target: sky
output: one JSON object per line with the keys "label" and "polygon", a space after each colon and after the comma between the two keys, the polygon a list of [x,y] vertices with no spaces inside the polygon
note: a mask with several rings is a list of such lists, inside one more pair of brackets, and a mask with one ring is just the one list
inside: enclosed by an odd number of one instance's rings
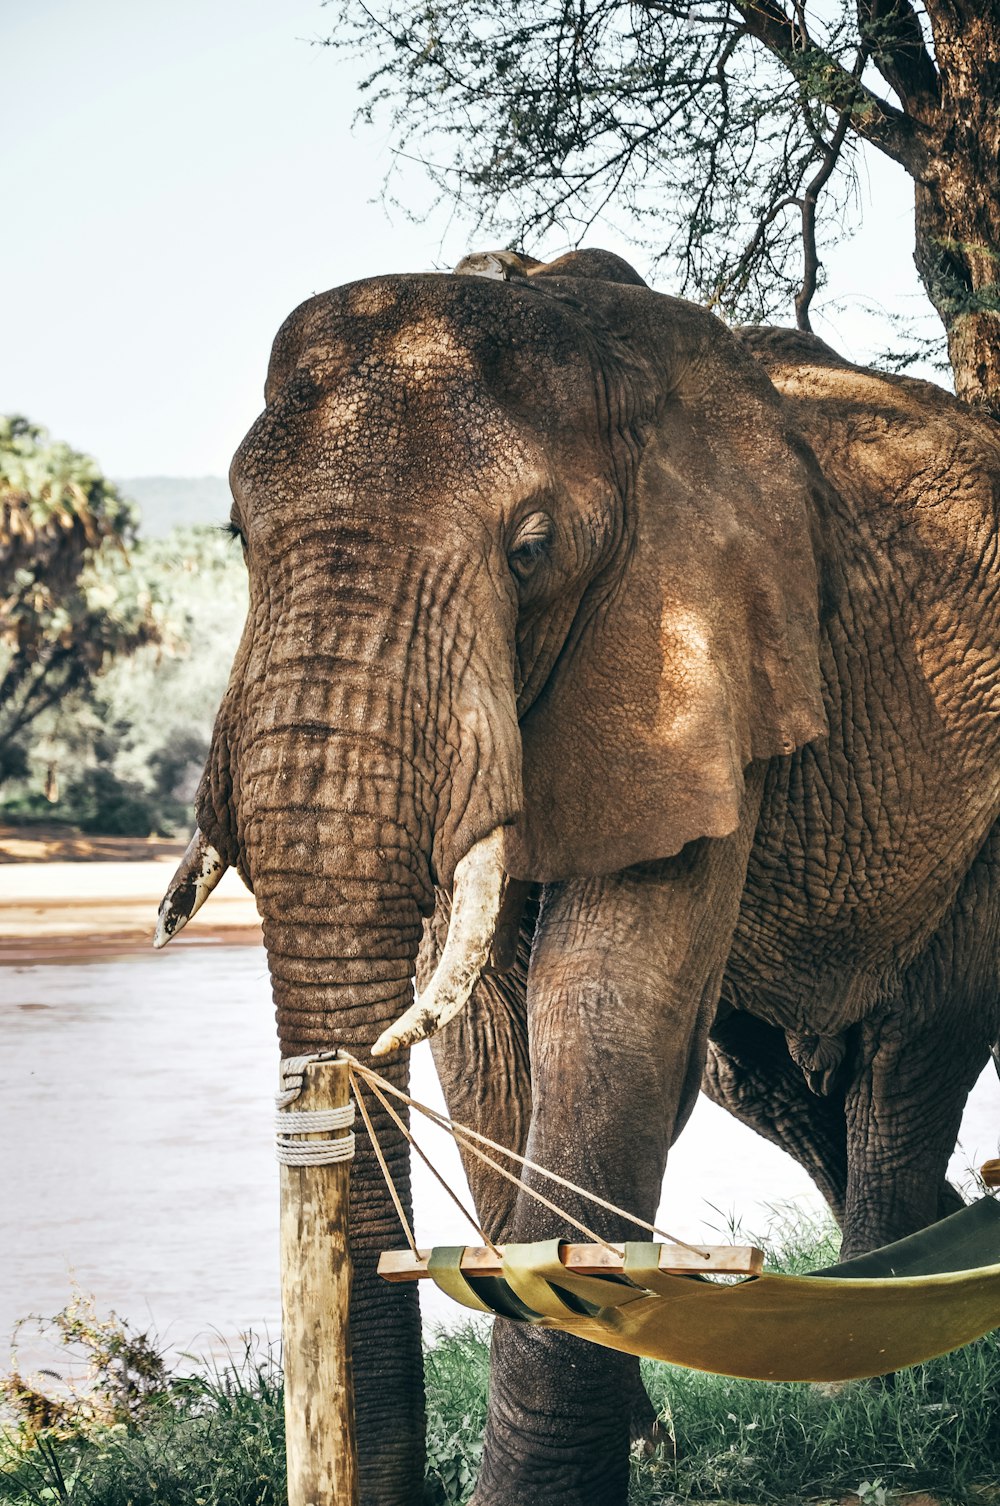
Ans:
{"label": "sky", "polygon": [[[368,275],[449,267],[483,243],[460,213],[441,210],[419,225],[379,203],[379,186],[392,159],[389,140],[378,127],[353,126],[361,68],[315,42],[331,33],[335,13],[316,0],[181,0],[152,4],[125,0],[0,0],[4,85],[0,102],[5,227],[0,246],[0,411],[24,413],[97,459],[109,476],[225,474],[233,452],[260,407],[270,341],[287,313],[312,293]],[[829,285],[815,306],[817,331],[852,359],[864,360],[890,340],[885,310],[912,313],[926,306],[912,266],[912,190],[902,170],[873,154],[863,173],[862,228],[828,260]],[[603,223],[586,240],[619,251],[648,275],[648,256],[630,244],[627,230]],[[394,192],[416,208],[429,199],[421,168],[413,164],[397,177]],[[528,249],[544,258],[567,248],[557,235]],[[662,272],[652,277],[660,291],[672,291]]]}

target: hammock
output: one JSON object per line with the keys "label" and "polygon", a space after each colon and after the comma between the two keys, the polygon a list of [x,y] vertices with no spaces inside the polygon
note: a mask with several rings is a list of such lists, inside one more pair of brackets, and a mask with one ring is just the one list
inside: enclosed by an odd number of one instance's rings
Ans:
{"label": "hammock", "polygon": [[[452,1133],[462,1148],[480,1157],[585,1233],[592,1243],[578,1246],[559,1240],[496,1247],[480,1228],[483,1247],[441,1247],[419,1252],[373,1135],[411,1250],[383,1254],[378,1269],[390,1281],[431,1278],[440,1290],[465,1307],[543,1329],[563,1332],[616,1350],[722,1375],[772,1381],[835,1381],[885,1374],[951,1351],[1000,1326],[1000,1202],[987,1196],[917,1234],[842,1264],[799,1276],[763,1272],[761,1251],[749,1248],[626,1242],[622,1249],[606,1242],[482,1151],[484,1145],[656,1233],[666,1233],[420,1104],[359,1063],[350,1062],[355,1093],[370,1134],[373,1130],[361,1093],[361,1080],[373,1091],[429,1166],[385,1094],[403,1100]],[[740,1272],[746,1277],[724,1285],[709,1276]],[[479,1226],[435,1171],[466,1217]]]}

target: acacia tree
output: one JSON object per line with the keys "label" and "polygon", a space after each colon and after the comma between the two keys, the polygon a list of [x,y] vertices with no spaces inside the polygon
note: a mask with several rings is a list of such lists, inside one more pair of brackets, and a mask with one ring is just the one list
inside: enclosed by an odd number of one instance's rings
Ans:
{"label": "acacia tree", "polygon": [[554,225],[578,240],[596,216],[611,203],[646,224],[646,243],[680,266],[682,289],[737,318],[774,319],[793,295],[798,326],[809,329],[809,308],[822,273],[821,253],[854,191],[861,141],[897,162],[914,181],[915,262],[929,298],[942,320],[958,395],[1000,414],[1000,0],[583,0],[336,0],[340,24],[330,43],[378,60],[363,83],[366,118],[387,111],[400,155],[420,158],[439,189],[508,234],[516,246]]}
{"label": "acacia tree", "polygon": [[43,712],[91,681],[112,658],[159,638],[157,607],[145,583],[131,568],[126,547],[134,538],[135,512],[89,457],[51,439],[46,431],[20,416],[0,417],[0,778],[20,770],[21,761],[14,756],[23,733]]}

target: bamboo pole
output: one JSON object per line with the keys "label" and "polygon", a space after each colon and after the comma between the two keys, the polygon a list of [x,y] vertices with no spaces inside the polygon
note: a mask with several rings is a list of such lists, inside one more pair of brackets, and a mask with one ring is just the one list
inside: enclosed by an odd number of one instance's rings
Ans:
{"label": "bamboo pole", "polygon": [[[349,1321],[351,1273],[348,1245],[349,1160],[327,1165],[280,1165],[280,1234],[283,1337],[284,1395],[289,1506],[358,1506],[358,1486],[354,1428],[354,1403]],[[301,1091],[291,1107],[296,1111],[340,1108],[350,1102],[347,1060],[312,1062],[306,1067]],[[336,1138],[350,1132],[345,1130],[293,1136],[296,1141]]]}

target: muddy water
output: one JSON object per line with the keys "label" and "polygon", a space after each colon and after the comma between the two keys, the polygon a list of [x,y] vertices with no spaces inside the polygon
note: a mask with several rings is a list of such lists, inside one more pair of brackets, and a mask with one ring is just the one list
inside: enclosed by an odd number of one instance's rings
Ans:
{"label": "muddy water", "polygon": [[[0,1360],[16,1319],[30,1313],[52,1314],[65,1304],[74,1283],[139,1326],[152,1326],[175,1353],[238,1347],[242,1333],[278,1337],[276,1179],[271,1126],[276,1054],[266,963],[260,948],[185,944],[181,939],[165,952],[0,968],[0,1210]],[[775,1202],[817,1200],[809,1181],[789,1159],[702,1099],[672,1157],[662,1215],[681,1236],[719,1237],[732,1213],[752,1232],[765,1229]],[[996,1155],[1000,1125],[1000,1086],[991,1067],[969,1102],[956,1168]],[[471,1238],[457,1213],[420,1165],[415,1169],[417,1237],[423,1243],[465,1242]],[[414,1096],[441,1103],[427,1047],[415,1054]],[[457,1156],[431,1132],[424,1143],[447,1175],[460,1185]],[[425,1317],[434,1324],[464,1314],[425,1289]],[[46,1361],[26,1340],[26,1362]]]}

